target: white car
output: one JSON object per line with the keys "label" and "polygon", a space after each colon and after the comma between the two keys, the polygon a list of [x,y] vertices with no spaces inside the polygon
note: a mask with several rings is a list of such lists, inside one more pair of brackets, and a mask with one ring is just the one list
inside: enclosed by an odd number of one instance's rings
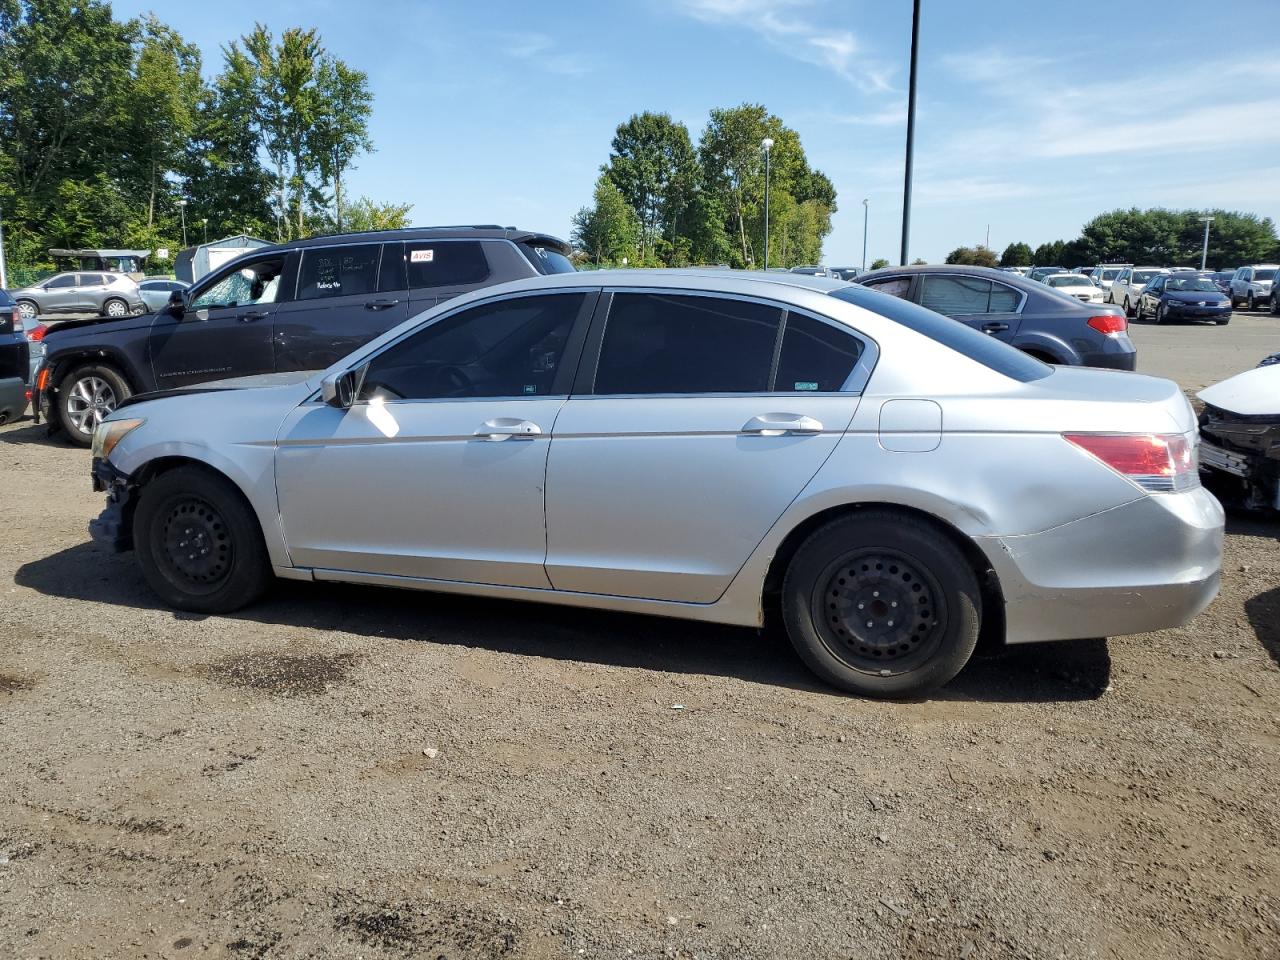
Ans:
{"label": "white car", "polygon": [[1238,268],[1229,283],[1231,304],[1233,308],[1238,308],[1242,305],[1250,311],[1257,309],[1261,305],[1268,305],[1272,300],[1272,290],[1278,267],[1274,264],[1257,264]]}
{"label": "white car", "polygon": [[1078,273],[1063,273],[1049,275],[1042,281],[1047,285],[1075,298],[1088,303],[1103,303],[1103,291],[1086,276]]}
{"label": "white car", "polygon": [[1109,291],[1113,282],[1129,264],[1099,264],[1090,271],[1088,275],[1105,293]]}
{"label": "white car", "polygon": [[1274,455],[1280,447],[1280,363],[1269,362],[1267,358],[1258,368],[1244,372],[1203,390],[1198,395],[1205,405],[1200,420],[1199,464],[1207,480],[1225,502],[1240,505],[1250,509],[1280,509],[1280,463]]}
{"label": "white car", "polygon": [[1125,267],[1118,274],[1107,291],[1106,302],[1122,306],[1127,316],[1133,314],[1140,295],[1145,287],[1154,277],[1172,272],[1165,268],[1149,266],[1145,267]]}

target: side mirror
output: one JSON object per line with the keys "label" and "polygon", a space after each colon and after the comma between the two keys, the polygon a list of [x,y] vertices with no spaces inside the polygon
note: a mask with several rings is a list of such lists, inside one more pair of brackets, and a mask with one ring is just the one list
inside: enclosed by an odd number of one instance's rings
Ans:
{"label": "side mirror", "polygon": [[176,317],[182,317],[186,310],[186,299],[183,291],[179,290],[175,290],[170,293],[166,309],[169,313]]}
{"label": "side mirror", "polygon": [[354,404],[362,389],[369,365],[366,363],[357,368],[326,376],[321,383],[321,394],[324,403],[339,409],[348,409]]}

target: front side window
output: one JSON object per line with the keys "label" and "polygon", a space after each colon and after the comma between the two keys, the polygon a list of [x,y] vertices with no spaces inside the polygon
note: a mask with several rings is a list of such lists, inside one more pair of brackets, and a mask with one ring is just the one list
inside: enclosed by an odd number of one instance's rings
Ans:
{"label": "front side window", "polygon": [[652,293],[621,293],[614,296],[606,325],[596,372],[594,392],[598,395],[719,393],[754,393],[767,391],[781,313],[781,308],[752,302],[704,296],[688,296]]}
{"label": "front side window", "polygon": [[1134,283],[1145,285],[1156,276],[1161,275],[1154,271],[1136,271],[1134,274]]}
{"label": "front side window", "polygon": [[792,312],[787,315],[778,366],[774,380],[774,392],[835,392],[841,390],[856,366],[863,349],[863,343],[855,336],[805,315]]}
{"label": "front side window", "polygon": [[377,355],[369,364],[359,399],[384,401],[490,397],[548,396],[552,393],[569,336],[586,300],[586,293],[564,293],[514,298],[483,304],[440,319]]}
{"label": "front side window", "polygon": [[280,277],[283,267],[283,259],[277,257],[244,265],[220,278],[201,292],[191,301],[190,306],[192,310],[270,303],[276,302]]}
{"label": "front side window", "polygon": [[55,277],[47,283],[48,288],[53,289],[68,288],[76,286],[76,276],[73,274],[66,274]]}
{"label": "front side window", "polygon": [[381,248],[379,244],[310,249],[303,252],[299,274],[297,300],[313,300],[373,293],[375,289]]}
{"label": "front side window", "polygon": [[490,268],[482,244],[478,241],[418,241],[405,243],[405,259],[407,267],[409,287],[413,289],[460,286],[482,283],[489,278]]}

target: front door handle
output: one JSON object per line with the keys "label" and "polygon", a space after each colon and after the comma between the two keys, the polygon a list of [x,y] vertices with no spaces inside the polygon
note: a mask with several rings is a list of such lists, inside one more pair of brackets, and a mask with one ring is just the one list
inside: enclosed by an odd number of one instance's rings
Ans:
{"label": "front door handle", "polygon": [[239,315],[237,319],[241,322],[250,322],[266,318],[270,315],[268,311],[249,311]]}
{"label": "front door handle", "polygon": [[751,418],[741,429],[740,433],[748,435],[766,436],[809,435],[821,433],[823,427],[820,421],[808,416],[788,413],[768,413]]}
{"label": "front door handle", "polygon": [[531,440],[542,434],[541,428],[536,424],[530,421],[513,418],[496,418],[486,421],[475,431],[474,436],[478,439],[488,441],[525,440]]}
{"label": "front door handle", "polygon": [[1010,327],[1008,323],[998,322],[989,322],[982,325],[982,332],[986,333],[991,335],[1008,331]]}
{"label": "front door handle", "polygon": [[376,299],[367,302],[363,305],[367,309],[377,311],[396,306],[401,301],[398,299]]}

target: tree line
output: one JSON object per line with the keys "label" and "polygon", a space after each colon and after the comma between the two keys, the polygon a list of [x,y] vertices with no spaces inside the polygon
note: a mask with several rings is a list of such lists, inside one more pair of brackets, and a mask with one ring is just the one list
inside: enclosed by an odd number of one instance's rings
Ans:
{"label": "tree line", "polygon": [[1212,216],[1206,262],[1209,268],[1226,269],[1257,262],[1274,262],[1280,258],[1280,245],[1273,220],[1252,214],[1218,209],[1206,211],[1133,208],[1102,213],[1085,224],[1078,239],[1044,243],[1033,249],[1023,242],[1010,243],[999,256],[982,245],[958,248],[947,255],[946,262],[993,266],[1059,265],[1068,268],[1106,263],[1127,263],[1163,266],[1199,267],[1204,246],[1204,217]]}
{"label": "tree line", "polygon": [[609,155],[596,182],[592,202],[573,217],[572,240],[585,265],[680,266],[723,263],[740,268],[764,266],[765,153],[761,142],[771,138],[768,175],[770,266],[820,264],[823,240],[831,231],[831,218],[837,207],[836,190],[827,175],[810,167],[798,134],[757,103],[732,108],[712,110],[695,148],[687,127],[666,113],[640,112],[617,127]]}
{"label": "tree line", "polygon": [[19,267],[46,264],[48,247],[180,248],[183,200],[189,241],[243,233],[281,241],[328,230],[404,224],[409,207],[344,197],[344,180],[360,157],[373,149],[367,128],[373,105],[367,76],[327,51],[315,29],[287,28],[278,38],[262,25],[223,46],[221,70],[206,82],[200,50],[154,15],[119,21],[106,0],[0,0],[0,204],[9,261]]}

